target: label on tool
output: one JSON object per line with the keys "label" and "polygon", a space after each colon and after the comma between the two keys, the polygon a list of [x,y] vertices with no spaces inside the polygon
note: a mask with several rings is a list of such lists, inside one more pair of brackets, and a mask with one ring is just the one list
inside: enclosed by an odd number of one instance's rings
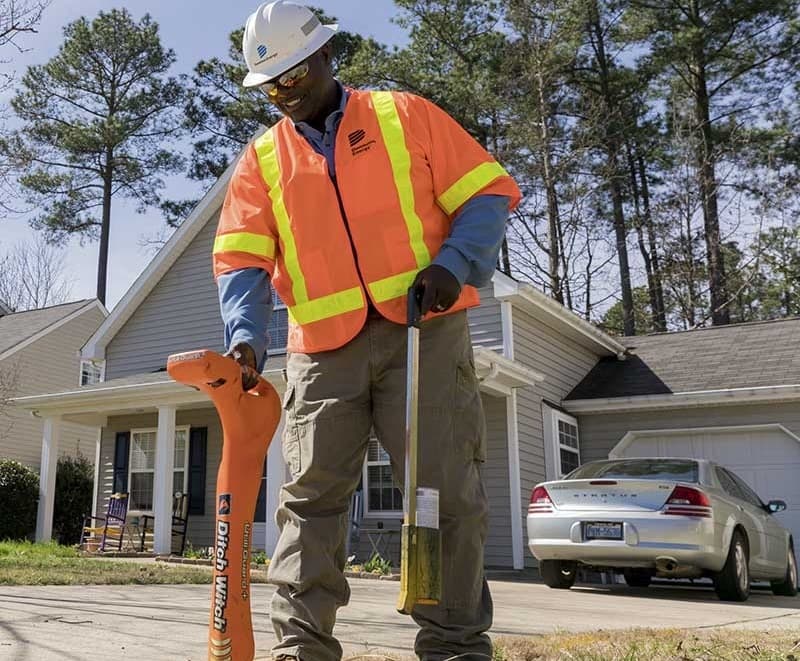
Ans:
{"label": "label on tool", "polygon": [[439,493],[437,489],[417,487],[416,520],[416,526],[437,529],[439,528]]}

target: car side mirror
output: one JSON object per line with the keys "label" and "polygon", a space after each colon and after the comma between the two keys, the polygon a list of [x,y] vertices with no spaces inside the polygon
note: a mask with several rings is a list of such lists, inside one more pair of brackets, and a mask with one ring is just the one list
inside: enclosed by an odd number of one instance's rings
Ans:
{"label": "car side mirror", "polygon": [[775,514],[775,513],[783,511],[787,509],[787,505],[785,501],[781,500],[772,500],[768,502],[767,508],[771,514]]}

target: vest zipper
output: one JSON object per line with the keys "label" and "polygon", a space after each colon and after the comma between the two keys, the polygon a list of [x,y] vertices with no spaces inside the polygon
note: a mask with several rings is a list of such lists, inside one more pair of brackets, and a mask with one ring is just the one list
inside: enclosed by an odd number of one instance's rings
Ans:
{"label": "vest zipper", "polygon": [[355,246],[350,229],[348,220],[337,181],[336,176],[329,171],[329,177],[335,190],[342,220],[349,240],[355,267],[366,298],[368,313],[370,308],[374,307],[371,299],[362,273],[359,265]]}

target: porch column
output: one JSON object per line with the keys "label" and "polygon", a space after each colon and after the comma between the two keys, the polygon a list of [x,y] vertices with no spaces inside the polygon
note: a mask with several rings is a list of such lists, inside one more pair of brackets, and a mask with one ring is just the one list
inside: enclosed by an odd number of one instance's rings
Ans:
{"label": "porch column", "polygon": [[265,551],[268,557],[272,557],[278,541],[279,531],[275,518],[279,502],[280,490],[286,479],[286,467],[282,452],[282,434],[284,426],[284,418],[282,418],[274,436],[268,451],[267,460],[266,489],[266,526]]}
{"label": "porch column", "polygon": [[35,536],[36,542],[46,542],[51,541],[58,451],[61,435],[61,416],[49,416],[44,419],[41,461],[40,465],[39,496]]}
{"label": "porch column", "polygon": [[91,510],[92,518],[97,516],[100,475],[101,473],[101,457],[102,435],[103,427],[98,427],[96,437],[95,458],[94,467],[93,492]]}
{"label": "porch column", "polygon": [[159,406],[158,411],[158,426],[157,431],[153,497],[154,521],[154,554],[167,554],[171,553],[172,529],[172,507],[176,410],[175,406]]}
{"label": "porch column", "polygon": [[523,522],[527,514],[522,505],[522,493],[520,467],[517,392],[514,388],[506,400],[508,447],[508,460],[511,521],[512,555],[512,565],[515,570],[520,570],[524,568],[524,558],[523,551],[526,545],[523,533]]}

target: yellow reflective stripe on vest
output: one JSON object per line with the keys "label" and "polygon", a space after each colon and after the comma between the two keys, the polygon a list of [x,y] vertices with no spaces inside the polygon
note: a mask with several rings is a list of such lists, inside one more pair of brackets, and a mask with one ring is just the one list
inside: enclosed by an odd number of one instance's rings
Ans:
{"label": "yellow reflective stripe on vest", "polygon": [[306,303],[308,299],[305,279],[298,260],[297,250],[284,200],[280,179],[280,169],[276,150],[273,130],[269,130],[255,141],[254,147],[258,157],[263,179],[269,188],[269,196],[272,202],[272,210],[277,223],[279,236],[283,244],[283,256],[286,269],[292,284],[292,294],[296,304]]}
{"label": "yellow reflective stripe on vest", "polygon": [[499,177],[508,176],[507,172],[499,163],[492,161],[481,164],[463,176],[438,198],[438,203],[450,215],[475,194]]}
{"label": "yellow reflective stripe on vest", "polygon": [[407,292],[418,272],[417,269],[386,278],[369,284],[369,289],[373,299],[377,303],[381,303],[402,296],[406,296]]}
{"label": "yellow reflective stripe on vest", "polygon": [[416,212],[414,193],[411,178],[411,157],[406,145],[404,130],[391,92],[370,92],[372,97],[383,140],[388,153],[404,220],[408,231],[410,246],[415,257],[418,268],[422,268],[430,264],[431,258],[423,237],[423,224]]}
{"label": "yellow reflective stripe on vest", "polygon": [[283,247],[283,258],[287,273],[291,281],[294,305],[288,306],[288,313],[293,322],[302,325],[329,318],[364,307],[365,303],[361,288],[357,287],[310,300],[308,296],[305,278],[298,259],[296,243],[291,228],[291,224],[284,200],[280,177],[280,170],[273,131],[270,130],[257,139],[254,146],[258,156],[263,178],[269,189],[269,194]]}
{"label": "yellow reflective stripe on vest", "polygon": [[311,323],[360,309],[365,306],[361,287],[356,287],[292,306],[288,306],[288,315],[293,322],[301,325]]}
{"label": "yellow reflective stripe on vest", "polygon": [[276,246],[274,239],[268,236],[245,232],[234,232],[217,236],[214,241],[213,254],[225,252],[241,252],[251,254],[260,257],[275,260]]}

